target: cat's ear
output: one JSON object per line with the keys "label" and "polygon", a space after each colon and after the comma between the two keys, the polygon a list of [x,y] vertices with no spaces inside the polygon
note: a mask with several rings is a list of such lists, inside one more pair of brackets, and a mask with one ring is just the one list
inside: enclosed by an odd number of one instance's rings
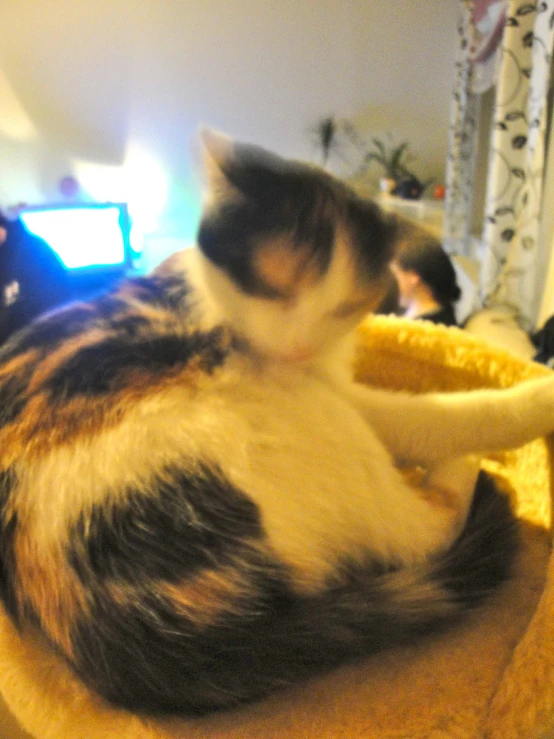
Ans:
{"label": "cat's ear", "polygon": [[270,190],[273,194],[279,185],[281,176],[290,169],[290,163],[275,154],[255,145],[236,142],[224,134],[203,126],[200,130],[200,138],[202,143],[205,175],[207,181],[209,198],[214,196],[218,199],[222,198],[246,198],[255,200]]}
{"label": "cat's ear", "polygon": [[226,173],[234,153],[234,146],[231,138],[208,127],[202,126],[199,131],[199,135],[202,147],[203,163],[207,186],[209,191],[213,194],[220,194],[224,191],[228,191],[231,187]]}
{"label": "cat's ear", "polygon": [[233,141],[229,136],[208,127],[202,126],[199,131],[199,135],[202,146],[204,162],[207,173],[209,177],[220,177],[225,170],[231,159],[233,154]]}

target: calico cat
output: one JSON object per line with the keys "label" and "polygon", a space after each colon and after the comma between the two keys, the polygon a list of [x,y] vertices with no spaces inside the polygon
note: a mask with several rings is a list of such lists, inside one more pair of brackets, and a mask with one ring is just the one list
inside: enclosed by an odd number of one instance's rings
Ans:
{"label": "calico cat", "polygon": [[[195,248],[174,255],[150,276],[131,279],[94,301],[77,303],[42,318],[10,340],[0,351],[0,595],[15,624],[37,626],[86,684],[115,705],[146,713],[174,712],[196,715],[258,699],[299,679],[444,626],[476,604],[508,577],[517,545],[517,530],[508,504],[471,455],[517,445],[554,429],[554,375],[507,390],[413,396],[354,385],[348,369],[356,323],[379,302],[388,285],[388,265],[404,226],[324,172],[205,131],[203,137],[209,188]],[[406,475],[405,465],[419,465],[419,474]]]}

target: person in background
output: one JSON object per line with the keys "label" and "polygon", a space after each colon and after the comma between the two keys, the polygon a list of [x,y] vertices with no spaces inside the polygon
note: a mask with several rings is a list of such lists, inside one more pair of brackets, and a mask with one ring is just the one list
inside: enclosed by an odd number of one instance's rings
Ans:
{"label": "person in background", "polygon": [[403,239],[390,266],[398,286],[400,311],[402,315],[412,318],[426,320],[449,326],[457,326],[454,304],[461,298],[461,290],[458,284],[455,270],[450,258],[441,245],[431,234],[422,234],[417,238]]}
{"label": "person in background", "polygon": [[554,316],[550,316],[541,329],[531,334],[530,338],[532,343],[536,349],[536,353],[533,357],[534,361],[544,364],[551,368],[554,368]]}
{"label": "person in background", "polygon": [[41,314],[67,302],[71,297],[70,286],[66,269],[60,259],[46,242],[26,230],[20,219],[10,220],[0,213],[0,345],[6,341],[9,336]]}

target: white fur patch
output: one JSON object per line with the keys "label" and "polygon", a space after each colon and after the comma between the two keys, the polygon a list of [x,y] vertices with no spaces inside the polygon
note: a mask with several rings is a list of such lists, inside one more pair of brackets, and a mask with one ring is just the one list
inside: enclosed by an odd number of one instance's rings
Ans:
{"label": "white fur patch", "polygon": [[172,388],[134,405],[116,427],[58,449],[21,472],[19,494],[20,512],[45,547],[57,540],[66,541],[69,526],[91,506],[122,497],[129,488],[148,492],[148,482],[167,464],[193,470],[198,460],[216,463],[233,484],[251,496],[261,510],[263,524],[274,550],[295,570],[303,584],[318,586],[342,557],[371,552],[387,561],[415,561],[442,546],[450,526],[443,512],[422,501],[404,483],[388,455],[356,410],[324,380],[300,368],[277,367],[260,374],[246,370],[239,356],[208,389],[192,393],[186,388]]}

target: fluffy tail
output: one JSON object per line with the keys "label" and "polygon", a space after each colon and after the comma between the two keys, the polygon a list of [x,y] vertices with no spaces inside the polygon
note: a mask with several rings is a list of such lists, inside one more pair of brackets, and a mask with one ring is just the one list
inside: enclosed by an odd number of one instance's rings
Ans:
{"label": "fluffy tail", "polygon": [[471,509],[464,529],[459,537],[445,553],[419,566],[391,571],[376,579],[372,584],[381,597],[381,608],[375,618],[381,629],[382,641],[373,642],[376,648],[396,640],[406,641],[425,633],[443,628],[480,604],[509,578],[519,545],[519,526],[506,495],[499,492],[493,479],[482,471],[478,478]]}
{"label": "fluffy tail", "polygon": [[121,613],[115,605],[97,608],[93,622],[81,625],[88,634],[84,642],[74,630],[76,652],[72,661],[85,681],[112,702],[132,710],[152,713],[169,712],[197,715],[255,700],[307,676],[444,627],[476,605],[508,578],[517,547],[518,537],[516,522],[506,497],[498,493],[491,478],[482,473],[478,481],[473,506],[463,533],[448,552],[427,564],[408,569],[386,570],[372,563],[345,562],[335,581],[321,594],[301,597],[290,589],[284,574],[267,563],[257,570],[255,587],[251,588],[247,600],[209,624],[196,624],[165,600],[148,595],[136,599],[137,605]]}

